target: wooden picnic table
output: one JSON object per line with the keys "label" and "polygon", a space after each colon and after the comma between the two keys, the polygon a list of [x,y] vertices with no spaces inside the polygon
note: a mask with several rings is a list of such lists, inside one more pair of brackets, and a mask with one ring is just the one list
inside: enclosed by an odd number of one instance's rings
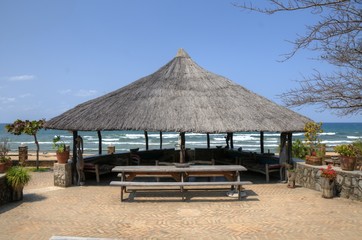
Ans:
{"label": "wooden picnic table", "polygon": [[[123,192],[126,192],[126,187],[159,187],[176,186],[180,187],[180,191],[183,192],[185,186],[213,186],[228,185],[232,187],[237,187],[238,192],[238,198],[241,199],[241,185],[253,184],[248,181],[240,181],[240,175],[242,171],[247,171],[247,169],[240,165],[191,165],[186,167],[166,166],[117,166],[112,169],[113,172],[119,172],[120,181],[113,181],[109,184],[116,186],[121,186],[121,202],[123,199]],[[148,181],[141,182],[137,181],[133,181],[135,178],[141,176],[172,177],[176,182],[152,182]],[[195,182],[188,182],[187,179],[194,176],[203,176],[208,177],[221,176],[225,177],[227,181],[203,182],[199,181]]]}

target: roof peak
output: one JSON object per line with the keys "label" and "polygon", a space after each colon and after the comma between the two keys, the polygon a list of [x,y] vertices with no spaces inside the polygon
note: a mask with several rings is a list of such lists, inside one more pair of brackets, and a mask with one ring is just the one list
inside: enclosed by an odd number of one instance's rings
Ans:
{"label": "roof peak", "polygon": [[176,57],[179,57],[190,58],[190,57],[186,51],[182,48],[180,48],[177,53]]}

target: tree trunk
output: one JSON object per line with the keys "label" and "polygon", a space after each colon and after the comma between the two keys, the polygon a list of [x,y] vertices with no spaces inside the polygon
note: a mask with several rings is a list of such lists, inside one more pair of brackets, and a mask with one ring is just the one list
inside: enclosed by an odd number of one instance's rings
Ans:
{"label": "tree trunk", "polygon": [[36,134],[32,135],[34,136],[34,138],[37,150],[36,151],[36,169],[39,170],[39,153],[40,149]]}

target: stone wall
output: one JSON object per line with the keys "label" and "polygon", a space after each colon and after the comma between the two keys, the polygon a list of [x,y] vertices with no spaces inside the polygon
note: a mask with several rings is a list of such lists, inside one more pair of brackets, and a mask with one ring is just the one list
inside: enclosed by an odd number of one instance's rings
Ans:
{"label": "stone wall", "polygon": [[54,185],[57,186],[64,187],[68,187],[72,185],[72,172],[71,163],[62,164],[60,163],[54,163],[54,170],[53,168],[54,176]]}
{"label": "stone wall", "polygon": [[[344,171],[339,167],[332,167],[337,172],[337,176],[335,181],[336,185],[336,195],[341,197],[355,200],[362,201],[362,172],[357,170],[353,171]],[[320,179],[321,177],[321,171],[320,169],[322,166],[314,166],[306,164],[303,162],[297,162],[296,165],[296,174],[297,172],[296,181],[297,184],[307,188],[316,190],[321,191]],[[323,166],[325,168],[328,166]]]}
{"label": "stone wall", "polygon": [[0,175],[0,206],[11,201],[11,189],[6,183],[6,174],[2,173]]}

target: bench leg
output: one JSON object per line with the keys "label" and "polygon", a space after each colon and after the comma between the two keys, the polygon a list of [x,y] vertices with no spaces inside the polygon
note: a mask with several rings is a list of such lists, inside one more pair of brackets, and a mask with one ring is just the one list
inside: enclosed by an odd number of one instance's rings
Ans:
{"label": "bench leg", "polygon": [[121,189],[121,194],[120,201],[123,202],[123,194],[125,189],[123,188],[126,188],[122,186]]}
{"label": "bench leg", "polygon": [[268,184],[269,182],[269,168],[267,163],[265,166],[266,181]]}
{"label": "bench leg", "polygon": [[98,184],[100,182],[99,173],[99,165],[97,164],[95,164],[95,168],[96,180]]}
{"label": "bench leg", "polygon": [[280,170],[280,181],[283,181],[284,180],[283,175],[283,167],[281,167]]}

